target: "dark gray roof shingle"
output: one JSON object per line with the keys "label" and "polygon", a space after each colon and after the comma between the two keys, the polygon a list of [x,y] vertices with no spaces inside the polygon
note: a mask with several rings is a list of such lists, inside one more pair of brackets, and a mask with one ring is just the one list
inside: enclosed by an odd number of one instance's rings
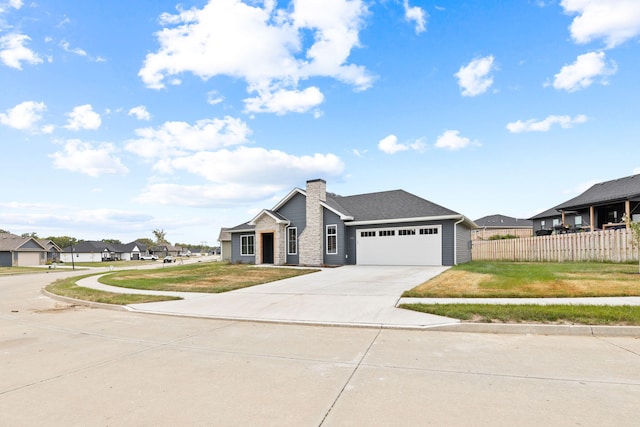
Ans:
{"label": "dark gray roof shingle", "polygon": [[640,198],[640,174],[595,184],[583,193],[555,207],[556,210],[564,209],[564,210],[581,208],[593,205],[614,202],[622,201],[627,199]]}
{"label": "dark gray roof shingle", "polygon": [[498,214],[483,217],[474,221],[479,227],[484,228],[525,228],[532,227],[533,225],[532,221],[527,219],[520,219]]}

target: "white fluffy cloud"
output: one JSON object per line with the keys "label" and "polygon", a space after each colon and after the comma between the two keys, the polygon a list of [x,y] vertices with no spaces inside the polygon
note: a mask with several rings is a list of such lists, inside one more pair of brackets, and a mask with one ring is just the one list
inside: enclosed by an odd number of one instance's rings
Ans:
{"label": "white fluffy cloud", "polygon": [[597,79],[603,84],[607,84],[607,77],[616,73],[617,69],[615,62],[611,61],[607,64],[604,52],[591,52],[578,56],[576,60],[573,64],[563,66],[559,73],[555,74],[553,83],[553,87],[571,92],[588,87]]}
{"label": "white fluffy cloud", "polygon": [[587,122],[587,116],[583,115],[578,115],[572,118],[571,116],[565,115],[551,115],[546,118],[539,121],[535,119],[524,121],[519,120],[514,122],[508,123],[505,127],[512,133],[530,132],[534,131],[543,132],[549,131],[552,125],[557,124],[564,128],[570,128],[577,124],[581,124]]}
{"label": "white fluffy cloud", "polygon": [[412,143],[398,143],[398,139],[395,135],[391,134],[379,141],[378,148],[385,153],[390,154],[394,154],[398,152],[412,150],[418,151],[422,151],[425,149],[425,145],[422,140],[418,140]]}
{"label": "white fluffy cloud", "polygon": [[6,113],[0,113],[0,123],[13,128],[21,130],[34,130],[36,123],[42,119],[42,112],[46,111],[46,106],[44,102],[25,101],[6,111]]}
{"label": "white fluffy cloud", "polygon": [[462,91],[462,96],[475,96],[486,92],[493,83],[493,79],[491,72],[495,70],[494,57],[491,55],[485,57],[472,60],[469,64],[461,67],[455,76],[458,80],[458,84]]}
{"label": "white fluffy cloud", "polygon": [[427,12],[423,9],[419,7],[415,6],[410,6],[408,0],[404,0],[403,5],[405,13],[405,19],[410,22],[415,22],[415,30],[417,34],[424,32],[426,29],[426,24],[428,17]]}
{"label": "white fluffy cloud", "polygon": [[458,130],[446,130],[443,134],[438,137],[436,142],[435,147],[449,150],[454,151],[462,149],[472,145],[477,146],[481,145],[477,142],[465,137],[460,136]]}
{"label": "white fluffy cloud", "polygon": [[194,124],[178,121],[166,122],[156,128],[142,128],[135,131],[138,138],[128,141],[125,147],[127,150],[145,158],[163,158],[169,156],[180,156],[194,151],[213,150],[225,147],[247,143],[251,131],[244,121],[228,116],[221,119],[207,119],[199,120]]}
{"label": "white fluffy cloud", "polygon": [[[183,72],[190,72],[205,80],[217,75],[225,75],[245,79],[249,93],[257,93],[256,97],[246,100],[249,111],[284,113],[290,111],[300,112],[309,110],[323,101],[318,88],[299,89],[299,81],[315,76],[335,78],[363,91],[372,85],[372,78],[365,68],[347,62],[351,51],[359,45],[359,34],[367,8],[363,0],[293,0],[285,7],[277,9],[275,1],[265,1],[261,6],[254,2],[244,2],[240,0],[211,0],[203,7],[186,10],[174,15],[165,13],[161,18],[162,30],[156,33],[160,47],[158,51],[147,55],[139,75],[149,88],[162,88],[168,82],[180,83],[174,79]],[[304,45],[306,40],[313,40],[308,47]]]}
{"label": "white fluffy cloud", "polygon": [[571,36],[578,43],[583,44],[598,39],[603,39],[608,48],[612,48],[640,34],[640,1],[636,0],[562,0],[560,4],[568,14],[577,14],[570,27]]}
{"label": "white fluffy cloud", "polygon": [[124,166],[119,158],[114,155],[115,151],[114,145],[109,143],[95,144],[88,143],[76,139],[66,141],[63,150],[54,153],[49,156],[53,159],[53,165],[58,169],[62,169],[85,174],[94,177],[107,174],[112,174],[123,175],[128,173],[128,169]]}
{"label": "white fluffy cloud", "polygon": [[66,126],[64,127],[70,130],[80,130],[84,129],[89,130],[97,130],[101,125],[101,118],[99,114],[93,111],[91,104],[84,104],[86,105],[76,106],[71,112],[66,114],[69,118]]}
{"label": "white fluffy cloud", "polygon": [[142,203],[173,204],[191,206],[222,206],[233,203],[261,200],[305,180],[310,176],[320,176],[330,178],[340,176],[344,170],[344,165],[340,158],[332,154],[319,154],[296,156],[277,150],[271,150],[255,147],[239,147],[233,150],[223,149],[216,151],[203,151],[187,156],[168,158],[158,161],[153,168],[160,174],[171,174],[177,171],[184,171],[204,178],[211,184],[199,185],[187,185],[171,183],[159,183],[148,186],[136,200]]}
{"label": "white fluffy cloud", "polygon": [[139,120],[147,121],[151,120],[151,114],[149,113],[144,105],[140,105],[130,109],[128,113],[129,116],[134,116]]}
{"label": "white fluffy cloud", "polygon": [[29,36],[23,34],[11,33],[4,36],[0,37],[0,61],[5,65],[20,70],[22,69],[22,63],[37,64],[42,62],[42,59],[33,51],[25,45],[31,40]]}

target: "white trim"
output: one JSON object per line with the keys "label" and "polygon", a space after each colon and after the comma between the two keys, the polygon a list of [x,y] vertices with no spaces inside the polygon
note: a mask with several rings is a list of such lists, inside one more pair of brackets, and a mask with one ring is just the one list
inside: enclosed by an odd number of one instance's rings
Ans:
{"label": "white trim", "polygon": [[383,224],[396,224],[408,222],[442,221],[447,220],[461,220],[467,224],[470,228],[475,229],[479,228],[474,222],[462,215],[444,215],[440,216],[421,217],[407,218],[384,219],[376,220],[372,220],[354,221],[345,223],[346,226],[372,225]]}
{"label": "white trim", "polygon": [[[337,255],[338,253],[338,229],[337,224],[327,224],[325,227],[325,245],[326,249],[325,251],[326,255]],[[329,237],[334,235],[335,239],[335,252],[329,252]],[[329,235],[328,230],[329,232],[329,227],[334,227],[335,229],[335,234]]]}
{"label": "white trim", "polygon": [[342,212],[338,211],[330,206],[324,201],[320,201],[320,205],[324,207],[339,216],[341,220],[346,221],[350,221],[354,219],[352,216],[346,215]]}
{"label": "white trim", "polygon": [[[297,227],[287,227],[286,230],[286,241],[287,255],[298,255],[298,243],[299,245],[298,238]],[[290,252],[290,245],[289,247],[290,241],[290,230],[295,230],[295,252]]]}
{"label": "white trim", "polygon": [[300,194],[306,197],[306,193],[305,191],[297,187],[292,190],[280,201],[270,210],[275,211],[277,211],[284,205],[294,196],[299,193]]}
{"label": "white trim", "polygon": [[264,209],[250,221],[247,223],[250,225],[255,225],[255,224],[259,217],[260,217],[265,214],[272,218],[275,222],[277,224],[284,224],[289,225],[291,221],[281,219],[272,214],[271,212],[265,209]]}
{"label": "white trim", "polygon": [[[255,256],[256,254],[256,235],[254,234],[246,234],[240,236],[240,256]],[[253,249],[253,253],[243,253],[243,246],[242,239],[246,237],[252,237],[253,239],[253,243],[252,245]]]}

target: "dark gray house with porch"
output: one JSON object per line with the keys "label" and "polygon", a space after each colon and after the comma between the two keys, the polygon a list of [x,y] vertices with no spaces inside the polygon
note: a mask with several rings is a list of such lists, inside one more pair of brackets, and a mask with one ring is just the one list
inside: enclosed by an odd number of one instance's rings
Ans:
{"label": "dark gray house with porch", "polygon": [[579,231],[584,230],[589,231],[628,227],[629,222],[640,222],[640,174],[598,183],[581,194],[544,212],[530,218],[533,222],[535,234],[545,234],[544,231],[551,232]]}
{"label": "dark gray house with porch", "polygon": [[340,196],[326,191],[326,182],[321,179],[307,181],[306,189],[295,188],[273,208],[263,210],[250,221],[225,230],[231,237],[231,261],[244,263],[286,265],[345,265],[349,264],[370,265],[454,265],[471,260],[471,230],[476,228],[475,223],[463,215],[402,190],[396,190],[350,196]]}

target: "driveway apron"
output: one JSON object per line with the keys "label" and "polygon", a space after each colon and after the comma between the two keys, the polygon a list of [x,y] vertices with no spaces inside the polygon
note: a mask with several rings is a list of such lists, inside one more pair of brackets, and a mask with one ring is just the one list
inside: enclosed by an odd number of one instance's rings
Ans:
{"label": "driveway apron", "polygon": [[[395,307],[402,293],[445,271],[447,267],[399,266],[343,266],[345,267],[323,269],[319,272],[220,294],[180,294],[184,300],[128,305],[128,309],[141,312],[172,315],[272,322],[396,328],[423,328],[458,323],[456,319],[405,310]],[[83,286],[93,286],[82,282]]]}

